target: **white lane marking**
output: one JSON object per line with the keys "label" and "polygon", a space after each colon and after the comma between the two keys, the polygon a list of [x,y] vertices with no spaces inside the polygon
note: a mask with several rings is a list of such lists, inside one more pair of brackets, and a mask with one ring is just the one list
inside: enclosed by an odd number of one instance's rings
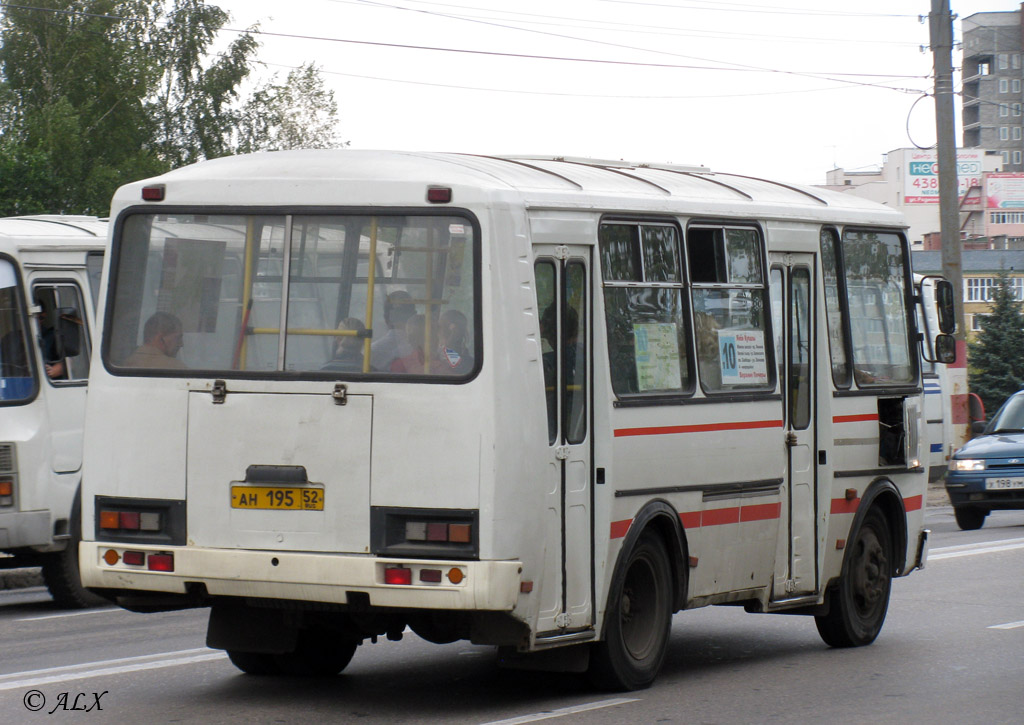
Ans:
{"label": "white lane marking", "polygon": [[996,625],[992,625],[986,628],[995,629],[1006,630],[1018,628],[1024,628],[1024,621],[1018,621],[1002,624]]}
{"label": "white lane marking", "polygon": [[118,607],[108,607],[102,608],[92,609],[85,611],[63,613],[20,618],[14,621],[23,622],[36,621],[61,618],[90,615],[94,614],[126,611]]}
{"label": "white lane marking", "polygon": [[226,652],[204,648],[187,650],[124,658],[0,675],[0,691],[9,690],[93,677],[169,667],[227,658]]}
{"label": "white lane marking", "polygon": [[1020,549],[1024,548],[1024,538],[988,542],[983,542],[932,549],[928,556],[928,562],[951,558],[958,558],[968,556]]}
{"label": "white lane marking", "polygon": [[617,698],[613,699],[573,706],[507,719],[485,723],[482,725],[516,725],[550,719],[623,704],[640,701],[640,698]]}

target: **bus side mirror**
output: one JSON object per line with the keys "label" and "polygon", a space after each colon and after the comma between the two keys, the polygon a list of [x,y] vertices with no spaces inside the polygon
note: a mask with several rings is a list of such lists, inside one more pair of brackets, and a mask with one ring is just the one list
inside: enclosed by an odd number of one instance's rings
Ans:
{"label": "bus side mirror", "polygon": [[936,336],[935,343],[936,362],[944,364],[951,364],[955,362],[956,358],[956,347],[955,338],[949,334],[941,334]]}
{"label": "bus side mirror", "polygon": [[942,279],[936,279],[934,289],[935,301],[939,331],[944,335],[951,335],[955,329],[954,293],[952,284],[948,280]]}
{"label": "bus side mirror", "polygon": [[57,350],[62,358],[67,357],[75,357],[81,353],[81,332],[82,320],[79,311],[71,306],[57,309],[57,324],[54,331],[56,337],[55,341]]}

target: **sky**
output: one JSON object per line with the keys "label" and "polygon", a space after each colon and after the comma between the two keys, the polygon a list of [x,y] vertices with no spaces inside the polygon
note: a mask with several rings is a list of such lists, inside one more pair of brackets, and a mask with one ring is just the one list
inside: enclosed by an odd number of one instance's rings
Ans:
{"label": "sky", "polygon": [[[864,170],[880,166],[886,152],[898,148],[933,145],[936,139],[927,17],[931,0],[864,0],[842,3],[824,0],[437,0],[211,0],[232,15],[219,41],[228,43],[237,31],[259,24],[261,73],[285,75],[289,68],[315,62],[339,105],[339,137],[353,148],[576,157],[707,166],[714,171],[751,175],[797,184],[822,184],[829,169]],[[1020,5],[1010,0],[949,0],[958,19],[978,12],[1014,11]],[[954,43],[960,39],[960,19],[954,20]],[[954,48],[953,67],[960,68],[960,51]]]}

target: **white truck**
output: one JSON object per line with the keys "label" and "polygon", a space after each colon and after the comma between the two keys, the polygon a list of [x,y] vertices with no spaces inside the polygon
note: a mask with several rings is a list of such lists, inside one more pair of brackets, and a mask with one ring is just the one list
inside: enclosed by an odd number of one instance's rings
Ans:
{"label": "white truck", "polygon": [[79,511],[84,417],[93,325],[106,237],[106,222],[91,216],[31,216],[0,219],[0,553],[0,568],[40,566],[51,595],[61,606],[82,607],[102,601],[81,587],[76,554],[81,530]]}

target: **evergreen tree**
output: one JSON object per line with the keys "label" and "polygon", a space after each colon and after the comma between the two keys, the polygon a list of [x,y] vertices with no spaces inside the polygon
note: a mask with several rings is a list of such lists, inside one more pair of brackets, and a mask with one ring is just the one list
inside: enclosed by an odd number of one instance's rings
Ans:
{"label": "evergreen tree", "polygon": [[1008,270],[1001,270],[996,277],[997,283],[992,295],[992,312],[981,319],[981,329],[976,338],[968,346],[968,374],[970,391],[979,395],[985,406],[986,414],[991,417],[1008,396],[1024,387],[1024,319],[1020,303],[1015,297]]}

